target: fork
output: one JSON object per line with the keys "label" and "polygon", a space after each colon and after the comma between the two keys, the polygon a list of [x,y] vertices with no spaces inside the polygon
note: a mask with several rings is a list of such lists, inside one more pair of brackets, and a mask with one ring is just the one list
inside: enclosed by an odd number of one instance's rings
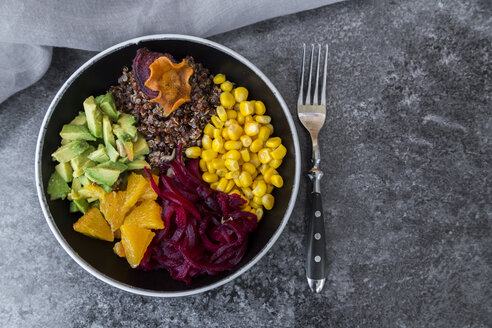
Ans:
{"label": "fork", "polygon": [[306,275],[308,284],[312,291],[319,293],[324,287],[326,275],[325,234],[322,201],[320,191],[320,183],[323,173],[319,168],[320,160],[320,153],[318,141],[318,135],[320,130],[324,124],[326,115],[326,90],[327,68],[328,44],[326,47],[324,66],[324,74],[322,84],[320,101],[318,103],[318,95],[319,73],[321,58],[321,45],[318,43],[318,56],[316,72],[316,78],[313,98],[311,98],[311,86],[315,45],[311,44],[311,55],[307,91],[304,99],[304,77],[306,50],[306,46],[304,43],[303,48],[303,53],[301,75],[297,108],[299,119],[305,128],[309,131],[312,141],[312,158],[313,166],[308,175],[313,184],[313,189],[311,194],[312,206],[309,215],[307,225],[307,230]]}

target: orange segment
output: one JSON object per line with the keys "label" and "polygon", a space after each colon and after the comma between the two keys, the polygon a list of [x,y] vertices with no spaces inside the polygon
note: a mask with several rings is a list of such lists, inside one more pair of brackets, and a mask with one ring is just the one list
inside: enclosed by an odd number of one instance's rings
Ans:
{"label": "orange segment", "polygon": [[105,195],[106,193],[102,187],[96,185],[90,184],[89,184],[80,189],[78,192],[82,197],[89,198],[96,198],[100,200],[101,201]]}
{"label": "orange segment", "polygon": [[121,243],[123,244],[126,257],[128,262],[132,268],[136,268],[141,261],[144,255],[147,248],[155,235],[151,230],[134,225],[125,225],[120,226],[121,232]]}
{"label": "orange segment", "polygon": [[112,231],[108,224],[104,219],[98,208],[92,208],[86,213],[73,225],[73,229],[78,232],[88,236],[112,242],[114,238]]}
{"label": "orange segment", "polygon": [[191,86],[189,83],[189,79],[193,73],[193,69],[188,64],[184,58],[181,63],[175,64],[167,56],[162,56],[158,58],[149,66],[151,73],[144,85],[150,89],[159,92],[158,96],[150,100],[159,103],[164,109],[166,115],[170,114],[182,104],[191,100],[190,96],[191,92]]}
{"label": "orange segment", "polygon": [[147,186],[148,182],[142,175],[136,174],[132,172],[129,177],[127,185],[126,196],[123,206],[123,214],[126,214],[137,202],[145,190],[146,186]]}
{"label": "orange segment", "polygon": [[117,230],[122,224],[125,218],[122,205],[124,204],[126,192],[122,191],[112,191],[104,196],[104,197],[100,203],[100,209],[104,216],[104,217],[109,224],[113,232]]}
{"label": "orange segment", "polygon": [[113,248],[114,251],[116,255],[118,255],[120,257],[126,257],[125,252],[123,244],[120,242],[116,242]]}
{"label": "orange segment", "polygon": [[[157,195],[153,189],[149,179],[146,176],[146,183],[147,183],[143,193],[142,194],[140,198],[140,200],[155,200],[157,199]],[[152,177],[155,183],[158,185],[159,179],[160,178],[156,175],[153,175],[152,173]]]}
{"label": "orange segment", "polygon": [[154,229],[164,229],[164,224],[161,217],[161,207],[155,201],[151,200],[146,200],[132,210],[125,218],[124,225],[136,225],[143,228]]}

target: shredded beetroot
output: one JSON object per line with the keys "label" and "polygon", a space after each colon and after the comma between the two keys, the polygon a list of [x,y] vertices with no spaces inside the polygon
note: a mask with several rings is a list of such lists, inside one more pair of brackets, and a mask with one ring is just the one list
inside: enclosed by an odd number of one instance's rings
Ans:
{"label": "shredded beetroot", "polygon": [[[166,228],[156,231],[156,235],[149,246],[143,259],[138,268],[145,270],[164,268],[169,271],[173,279],[183,281],[189,285],[193,276],[205,273],[213,275],[226,270],[230,270],[241,261],[246,251],[249,233],[257,228],[257,216],[249,212],[241,211],[241,206],[246,202],[237,194],[228,195],[224,193],[212,190],[200,177],[197,159],[191,160],[185,165],[181,155],[181,145],[179,146],[176,159],[170,163],[166,169],[171,168],[173,174],[166,175],[162,170],[158,185],[150,178],[153,190],[158,194],[162,209],[162,218]],[[151,177],[149,171],[145,169],[147,175]]]}

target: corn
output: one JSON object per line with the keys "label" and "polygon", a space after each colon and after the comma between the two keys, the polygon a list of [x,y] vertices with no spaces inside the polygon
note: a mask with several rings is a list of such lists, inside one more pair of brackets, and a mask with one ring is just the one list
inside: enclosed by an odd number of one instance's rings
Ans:
{"label": "corn", "polygon": [[229,193],[235,185],[234,181],[232,180],[228,180],[226,188],[224,190],[225,193]]}
{"label": "corn", "polygon": [[221,169],[217,169],[215,173],[216,174],[221,178],[224,178],[225,176],[228,172],[229,171],[225,168],[219,168]]}
{"label": "corn", "polygon": [[241,196],[241,192],[237,189],[232,189],[229,193],[228,191],[228,195],[237,194],[237,195]]}
{"label": "corn", "polygon": [[240,138],[241,141],[243,146],[245,147],[249,147],[251,145],[252,141],[251,137],[247,135],[241,135]]}
{"label": "corn", "polygon": [[224,148],[227,150],[238,150],[242,148],[242,143],[239,141],[226,141],[224,145]]}
{"label": "corn", "polygon": [[270,167],[269,167],[264,171],[263,175],[262,173],[265,182],[270,183],[271,183],[271,179],[274,175],[278,175],[278,172],[274,169]]}
{"label": "corn", "polygon": [[262,164],[266,164],[270,162],[272,159],[271,150],[268,148],[262,148],[258,153],[258,157],[260,161]]}
{"label": "corn", "polygon": [[232,91],[233,85],[230,81],[226,81],[222,83],[221,83],[220,87],[222,91],[227,92],[228,92]]}
{"label": "corn", "polygon": [[202,148],[207,149],[211,149],[212,147],[212,140],[209,135],[205,134],[204,134],[202,138]]}
{"label": "corn", "polygon": [[226,121],[225,122],[224,126],[227,127],[228,127],[233,124],[237,124],[237,121],[234,119],[229,119]]}
{"label": "corn", "polygon": [[226,78],[223,74],[218,74],[214,76],[213,81],[216,84],[221,84],[225,82]]}
{"label": "corn", "polygon": [[216,152],[218,153],[223,149],[224,145],[224,141],[222,137],[218,137],[214,139],[212,143],[212,149]]}
{"label": "corn", "polygon": [[256,186],[253,190],[252,192],[254,196],[261,197],[264,195],[265,195],[267,188],[266,183],[263,181],[259,181]]}
{"label": "corn", "polygon": [[248,115],[246,116],[245,117],[245,123],[249,122],[253,122],[255,121],[253,117],[251,116],[253,115]]}
{"label": "corn", "polygon": [[241,157],[240,153],[236,150],[230,150],[224,155],[224,159],[232,159],[238,161]]}
{"label": "corn", "polygon": [[226,168],[230,170],[231,171],[236,171],[240,169],[240,167],[238,161],[233,159],[227,159],[226,158],[225,163]]}
{"label": "corn", "polygon": [[239,178],[234,178],[233,180],[236,186],[240,188],[241,186],[241,182],[240,184]]}
{"label": "corn", "polygon": [[262,208],[262,206],[263,205],[259,204],[253,202],[250,202],[249,205],[256,210],[257,209]]}
{"label": "corn", "polygon": [[231,124],[231,125],[227,127],[227,132],[230,139],[231,140],[239,140],[241,136],[243,133],[243,129],[240,125],[236,124]]}
{"label": "corn", "polygon": [[271,177],[271,182],[275,187],[280,188],[283,186],[283,179],[280,175],[276,174]]}
{"label": "corn", "polygon": [[262,149],[263,145],[263,141],[261,139],[258,139],[254,140],[249,148],[251,152],[256,153],[260,151]]}
{"label": "corn", "polygon": [[216,170],[214,169],[211,161],[207,162],[206,161],[206,166],[207,170],[205,171],[208,171],[210,173],[215,173]]}
{"label": "corn", "polygon": [[242,165],[242,170],[249,173],[252,176],[256,174],[256,167],[252,164],[248,162],[247,162]]}
{"label": "corn", "polygon": [[233,93],[236,101],[240,103],[241,102],[247,100],[248,94],[248,90],[244,87],[236,87],[238,88],[234,89]]}
{"label": "corn", "polygon": [[271,157],[272,155],[273,159],[282,159],[286,156],[287,150],[282,144],[281,145],[271,152]]}
{"label": "corn", "polygon": [[257,221],[260,221],[263,216],[264,212],[262,208],[259,208],[255,210],[255,213],[257,217]]}
{"label": "corn", "polygon": [[263,176],[264,173],[265,174],[266,171],[270,168],[269,165],[265,164],[261,164],[260,168],[259,166],[259,170]]}
{"label": "corn", "polygon": [[270,135],[270,129],[268,127],[264,126],[262,126],[259,131],[258,135],[258,139],[260,139],[264,142],[266,142],[268,139]]}
{"label": "corn", "polygon": [[264,115],[266,111],[266,108],[263,102],[261,101],[256,101],[254,105],[255,109],[255,113],[258,115]]}
{"label": "corn", "polygon": [[281,142],[281,138],[279,137],[271,137],[273,138],[269,138],[266,142],[265,145],[270,148],[276,148],[280,146]]}
{"label": "corn", "polygon": [[245,121],[244,116],[245,115],[243,115],[239,112],[237,112],[237,118],[238,124],[243,125]]}
{"label": "corn", "polygon": [[262,203],[265,208],[265,209],[270,210],[273,208],[275,200],[273,196],[270,194],[266,194],[261,198],[262,202]]}
{"label": "corn", "polygon": [[228,182],[228,180],[224,178],[221,178],[219,181],[219,183],[216,190],[224,192],[227,186]]}
{"label": "corn", "polygon": [[207,171],[207,162],[205,160],[201,159],[200,158],[199,164],[200,170],[203,172]]}
{"label": "corn", "polygon": [[221,131],[221,135],[223,139],[227,140],[229,139],[229,135],[228,134],[227,129],[222,129]]}
{"label": "corn", "polygon": [[239,178],[240,174],[240,171],[230,171],[226,173],[225,178],[231,180],[238,178]]}
{"label": "corn", "polygon": [[236,111],[232,109],[227,109],[226,111],[228,119],[236,119],[237,117],[237,111]]}
{"label": "corn", "polygon": [[222,92],[220,95],[220,101],[221,105],[227,108],[231,108],[234,106],[235,102],[234,96],[229,92]]}
{"label": "corn", "polygon": [[207,149],[207,150],[202,151],[201,156],[201,158],[208,162],[217,157],[217,152],[211,149]]}
{"label": "corn", "polygon": [[213,137],[213,133],[214,129],[215,129],[213,125],[209,123],[208,122],[203,131],[204,134],[210,136],[208,137]]}
{"label": "corn", "polygon": [[201,153],[201,148],[199,147],[190,147],[185,150],[185,153],[188,158],[196,158],[200,157]]}
{"label": "corn", "polygon": [[241,151],[240,149],[240,154],[242,159],[245,163],[249,162],[251,158],[248,149],[242,149]]}
{"label": "corn", "polygon": [[240,104],[239,108],[242,115],[246,116],[251,115],[255,113],[255,108],[253,103],[249,101],[241,101]]}
{"label": "corn", "polygon": [[239,181],[240,181],[242,187],[249,187],[252,183],[253,180],[250,174],[246,171],[242,171],[239,177]]}
{"label": "corn", "polygon": [[236,102],[234,106],[233,107],[234,110],[238,113],[239,113],[240,103]]}
{"label": "corn", "polygon": [[282,160],[280,159],[273,159],[269,162],[269,166],[275,169],[279,167],[280,167],[281,163],[282,165]]}
{"label": "corn", "polygon": [[267,193],[270,194],[273,192],[274,188],[275,187],[271,184],[268,184],[267,187]]}
{"label": "corn", "polygon": [[255,166],[256,168],[260,166],[261,164],[261,162],[260,162],[256,153],[252,153],[250,156],[251,158],[249,162]]}
{"label": "corn", "polygon": [[271,121],[271,117],[267,115],[256,115],[255,117],[255,121],[262,124],[269,124]]}
{"label": "corn", "polygon": [[[227,113],[224,107],[222,106],[218,106],[216,109],[217,116],[224,122],[227,121],[228,118]],[[269,123],[268,121],[267,123]]]}
{"label": "corn", "polygon": [[213,173],[206,172],[202,174],[202,178],[205,182],[210,183],[212,183],[218,181],[218,175],[214,173]]}
{"label": "corn", "polygon": [[252,202],[253,202],[259,205],[262,205],[262,198],[260,197],[255,196],[252,200]]}
{"label": "corn", "polygon": [[251,212],[254,210],[250,207],[252,206],[247,205],[249,206],[244,206],[246,207],[242,208],[242,211]]}
{"label": "corn", "polygon": [[215,158],[211,161],[213,169],[220,169],[225,168],[225,164],[223,159],[219,158]]}
{"label": "corn", "polygon": [[210,184],[211,189],[216,190],[218,185],[218,182],[213,182],[215,183]]}
{"label": "corn", "polygon": [[254,195],[252,192],[251,188],[247,187],[244,187],[240,189],[242,190],[244,197],[245,195],[245,198],[249,200],[253,199]]}
{"label": "corn", "polygon": [[212,137],[215,138],[220,137],[221,135],[221,129],[214,128]]}
{"label": "corn", "polygon": [[212,124],[216,127],[215,128],[219,129],[223,127],[224,123],[224,122],[219,119],[220,118],[215,115],[214,114],[211,118],[211,120]]}
{"label": "corn", "polygon": [[248,136],[254,136],[258,134],[260,129],[260,127],[258,123],[256,122],[245,122],[244,131]]}
{"label": "corn", "polygon": [[266,126],[270,129],[272,135],[274,132],[274,128],[272,124],[267,124]]}

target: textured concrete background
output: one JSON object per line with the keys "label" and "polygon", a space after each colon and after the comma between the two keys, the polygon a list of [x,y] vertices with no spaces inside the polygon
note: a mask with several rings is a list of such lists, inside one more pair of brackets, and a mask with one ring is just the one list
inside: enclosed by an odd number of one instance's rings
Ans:
{"label": "textured concrete background", "polygon": [[[328,117],[322,133],[323,183],[323,200],[328,234],[329,274],[327,283],[321,295],[311,294],[305,281],[302,254],[303,218],[308,182],[303,180],[296,208],[286,229],[270,252],[252,269],[233,282],[206,294],[180,299],[156,299],[132,295],[104,284],[81,269],[59,246],[44,220],[36,195],[33,169],[36,137],[44,114],[56,91],[75,69],[95,53],[55,48],[52,67],[39,83],[15,95],[0,105],[0,255],[0,322],[3,327],[152,327],[156,326],[213,327],[339,327],[490,327],[492,323],[491,263],[492,175],[492,126],[491,91],[492,9],[489,1],[419,1],[350,1],[253,25],[211,38],[243,54],[264,71],[278,88],[294,114],[301,41],[326,42],[330,46]],[[302,145],[308,144],[308,134],[298,125]],[[309,158],[309,148],[303,147],[304,157]]]}

